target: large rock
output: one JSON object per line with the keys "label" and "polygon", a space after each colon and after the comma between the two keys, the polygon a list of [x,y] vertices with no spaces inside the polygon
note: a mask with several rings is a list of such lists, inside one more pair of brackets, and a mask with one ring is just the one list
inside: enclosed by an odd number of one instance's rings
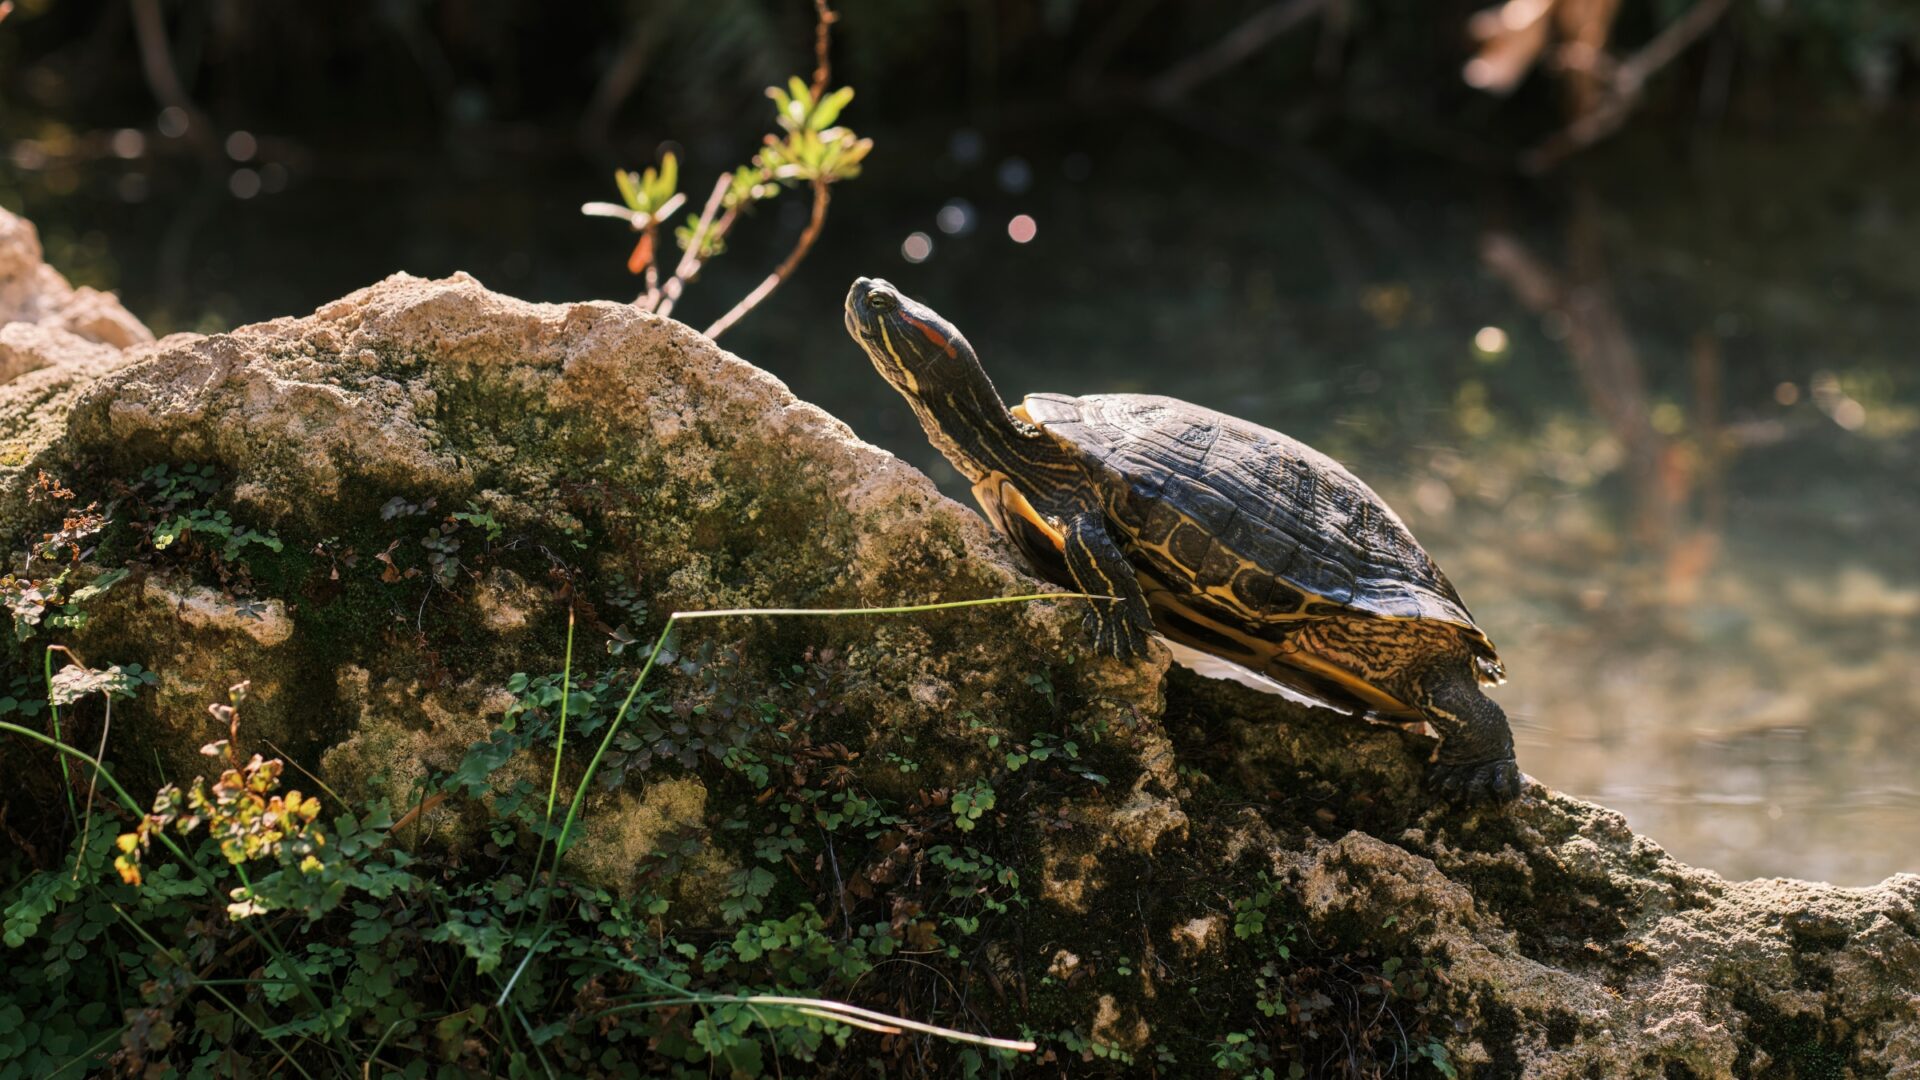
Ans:
{"label": "large rock", "polygon": [[59,272],[45,263],[35,227],[28,221],[0,208],[0,535],[11,548],[18,542],[26,493],[44,454],[63,436],[66,411],[85,384],[127,362],[129,348],[153,341],[153,335],[111,295],[89,288],[74,289]]}
{"label": "large rock", "polygon": [[61,273],[46,264],[35,227],[25,219],[0,209],[0,323],[28,323],[60,329],[81,339],[119,349],[153,341],[153,335],[140,321],[125,310],[114,296],[89,287],[73,288]]}
{"label": "large rock", "polygon": [[[730,933],[717,900],[731,871],[752,861],[755,814],[772,793],[808,790],[877,808],[880,824],[776,867],[780,903],[812,903],[830,931],[889,922],[916,960],[825,991],[996,1031],[1046,1034],[1049,1054],[1174,1075],[1354,1067],[1383,1071],[1434,1059],[1482,1077],[1920,1076],[1920,876],[1853,890],[1783,880],[1737,883],[1676,863],[1611,812],[1533,787],[1507,812],[1457,812],[1429,804],[1417,780],[1431,743],[1152,662],[1129,667],[1089,658],[1072,601],[913,615],[690,623],[665,683],[663,727],[589,808],[574,870],[624,888],[691,836],[664,920],[686,935]],[[50,464],[74,483],[160,498],[149,466],[200,467],[229,532],[187,536],[160,551],[138,526],[100,545],[133,573],[103,597],[76,639],[93,662],[142,662],[160,681],[115,717],[116,757],[183,775],[212,729],[204,707],[225,683],[251,677],[241,741],[276,746],[344,792],[406,797],[430,770],[446,770],[508,710],[511,674],[558,671],[569,604],[580,616],[577,673],[604,669],[610,632],[650,641],[669,610],[905,604],[1043,592],[974,513],[941,497],[925,478],[686,327],[615,304],[532,305],[492,293],[464,275],[432,282],[400,275],[299,318],[166,341],[84,389]],[[748,784],[736,758],[754,724],[779,735],[785,762]],[[470,843],[451,804],[435,827],[445,844]]]}

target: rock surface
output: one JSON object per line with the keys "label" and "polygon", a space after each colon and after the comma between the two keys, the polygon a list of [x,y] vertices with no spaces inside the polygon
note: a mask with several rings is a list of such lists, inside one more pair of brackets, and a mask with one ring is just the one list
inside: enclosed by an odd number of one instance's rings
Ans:
{"label": "rock surface", "polygon": [[[689,623],[663,707],[710,740],[724,738],[734,681],[769,685],[798,774],[824,792],[859,793],[905,824],[856,835],[811,867],[791,859],[775,896],[803,896],[835,922],[890,920],[907,941],[938,941],[915,961],[962,997],[940,996],[931,1016],[1004,1032],[1074,1033],[1048,1051],[1121,1073],[1159,1061],[1166,1076],[1305,1061],[1308,1073],[1438,1068],[1491,1077],[1920,1076],[1920,876],[1859,890],[1780,880],[1735,883],[1677,863],[1609,811],[1532,786],[1508,812],[1461,813],[1429,805],[1418,784],[1428,742],[1153,662],[1127,667],[1089,658],[1072,601],[911,615]],[[96,607],[75,641],[94,662],[141,662],[160,682],[115,716],[116,758],[183,774],[213,730],[204,707],[225,683],[252,679],[241,739],[275,746],[346,794],[386,793],[399,805],[427,770],[446,770],[510,708],[512,673],[559,671],[569,604],[580,616],[581,641],[651,640],[669,610],[925,603],[1044,591],[976,515],[760,371],[678,324],[611,304],[533,305],[491,293],[465,275],[432,282],[399,275],[300,318],[161,342],[130,362],[91,352],[84,389],[0,400],[22,459],[90,490],[160,499],[144,469],[211,465],[228,528],[256,531],[239,546],[203,527],[162,551],[109,537],[91,558],[132,570]],[[683,931],[730,933],[715,903],[729,872],[748,863],[747,840],[708,828],[757,796],[668,725],[614,790],[590,803],[574,869],[626,888],[674,838],[698,835],[663,918]],[[877,975],[847,992],[868,1005],[923,1001]],[[0,330],[0,343],[32,362],[38,334],[80,330]],[[456,807],[430,821],[444,843],[469,843]],[[956,852],[1013,876],[956,878]]]}
{"label": "rock surface", "polygon": [[151,342],[154,336],[111,295],[89,288],[74,289],[62,275],[44,262],[37,232],[30,222],[0,208],[0,535],[14,542],[27,486],[36,474],[36,463],[63,434],[66,412],[82,386],[126,362],[129,348]]}

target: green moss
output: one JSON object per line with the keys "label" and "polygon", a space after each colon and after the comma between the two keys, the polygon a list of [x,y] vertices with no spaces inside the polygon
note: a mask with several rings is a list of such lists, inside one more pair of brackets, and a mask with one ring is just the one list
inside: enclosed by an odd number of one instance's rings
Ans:
{"label": "green moss", "polygon": [[[1844,1076],[1857,1075],[1853,1034],[1835,1038],[1822,1018],[1813,1015],[1787,1016],[1750,993],[1737,993],[1733,1003],[1747,1018],[1747,1028],[1742,1039],[1742,1053],[1733,1065],[1736,1075],[1753,1076],[1758,1080],[1839,1080]],[[1771,1060],[1765,1071],[1754,1073],[1755,1049],[1764,1051]]]}

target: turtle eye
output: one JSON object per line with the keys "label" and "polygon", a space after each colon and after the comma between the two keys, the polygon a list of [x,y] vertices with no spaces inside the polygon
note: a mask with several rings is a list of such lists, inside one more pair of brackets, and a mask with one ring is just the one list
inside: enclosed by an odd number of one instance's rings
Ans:
{"label": "turtle eye", "polygon": [[867,295],[867,303],[871,310],[878,313],[894,310],[899,306],[897,296],[890,291],[874,290]]}

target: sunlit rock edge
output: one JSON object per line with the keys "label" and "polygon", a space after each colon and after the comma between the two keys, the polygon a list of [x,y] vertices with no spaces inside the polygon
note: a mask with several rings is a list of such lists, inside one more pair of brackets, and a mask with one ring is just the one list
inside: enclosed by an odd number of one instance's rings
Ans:
{"label": "sunlit rock edge", "polygon": [[[789,657],[806,644],[836,648],[848,666],[835,736],[855,750],[855,781],[880,794],[963,786],[996,767],[982,732],[1107,732],[1098,753],[1107,786],[1006,785],[996,810],[963,839],[1015,866],[1031,903],[982,929],[993,941],[944,973],[973,990],[971,1019],[999,1033],[1072,1027],[1144,1055],[1157,1042],[1209,1040],[1256,1026],[1249,943],[1233,934],[1232,901],[1277,881],[1275,920],[1330,951],[1437,960],[1450,1057],[1473,1076],[1750,1076],[1794,1068],[1810,1054],[1863,1076],[1920,1077],[1920,877],[1903,874],[1864,890],[1777,879],[1734,883],[1676,862],[1610,811],[1535,787],[1504,813],[1434,809],[1417,783],[1430,742],[1153,663],[1128,668],[1090,659],[1071,603],[1048,603],[936,616],[718,625],[709,632],[746,652]],[[159,463],[214,464],[237,513],[303,558],[326,538],[368,539],[392,530],[379,511],[392,497],[490,513],[513,534],[584,542],[566,555],[588,580],[636,580],[651,612],[717,607],[897,604],[1043,591],[973,512],[942,497],[924,477],[686,327],[615,304],[533,305],[490,292],[465,274],[433,282],[399,274],[301,317],[157,342],[100,293],[73,302],[17,217],[0,227],[0,376],[0,522],[14,559],[44,526],[26,492],[41,470],[92,489]],[[253,680],[244,718],[251,737],[280,746],[345,794],[405,797],[429,770],[450,768],[503,714],[509,673],[558,671],[566,617],[562,584],[531,557],[426,599],[416,636],[395,633],[392,611],[311,587],[314,567],[282,560],[239,597],[183,568],[143,565],[105,597],[73,644],[99,662],[140,662],[161,680],[116,717],[113,753],[139,791],[144,761],[189,776],[208,733],[205,708],[229,681]],[[640,775],[591,803],[573,869],[618,888],[629,884],[656,838],[725,811],[700,774]],[[718,838],[676,883],[670,922],[719,931],[715,890],[741,858]],[[424,823],[435,843],[464,844],[472,823],[445,806]],[[885,752],[912,747],[924,768],[905,784]],[[29,782],[51,791],[52,759],[31,758]],[[1030,675],[1050,675],[1056,706],[1041,708]],[[792,333],[838,333],[834,312]]]}

